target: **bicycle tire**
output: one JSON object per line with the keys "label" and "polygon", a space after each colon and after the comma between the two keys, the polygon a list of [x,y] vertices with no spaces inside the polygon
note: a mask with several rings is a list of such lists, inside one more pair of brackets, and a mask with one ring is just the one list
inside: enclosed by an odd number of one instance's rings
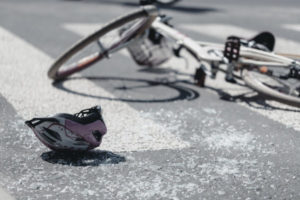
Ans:
{"label": "bicycle tire", "polygon": [[[244,71],[242,77],[247,86],[254,90],[260,94],[261,94],[272,99],[285,104],[297,107],[300,107],[300,96],[298,97],[283,93],[265,84],[260,80],[258,80],[258,74],[255,72],[250,70],[244,69]],[[267,78],[267,75],[261,75],[264,76]]]}
{"label": "bicycle tire", "polygon": [[62,72],[61,67],[75,55],[89,45],[107,34],[112,31],[135,20],[140,19],[144,20],[138,28],[130,35],[131,39],[141,34],[149,27],[150,27],[157,15],[157,9],[155,6],[149,5],[134,11],[130,13],[120,17],[108,23],[98,30],[79,41],[61,55],[55,61],[51,66],[48,71],[48,77],[54,80],[58,80],[66,78],[71,75],[84,69],[101,60],[107,54],[114,49],[116,48],[126,41],[119,41],[119,43],[116,43],[109,48],[109,51],[100,52],[96,55],[89,55],[84,57],[75,63],[72,64],[75,66],[70,66]]}

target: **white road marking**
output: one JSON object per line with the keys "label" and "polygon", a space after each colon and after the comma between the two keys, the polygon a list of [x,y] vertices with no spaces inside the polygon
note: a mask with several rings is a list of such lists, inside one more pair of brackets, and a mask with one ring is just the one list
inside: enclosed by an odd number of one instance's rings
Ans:
{"label": "white road marking", "polygon": [[[257,34],[259,32],[252,30],[243,28],[232,25],[222,24],[185,24],[187,25],[183,25],[179,26],[181,27],[188,30],[194,31],[201,34],[206,35],[220,39],[225,40],[228,36],[233,35],[246,38],[250,38]],[[276,40],[275,49],[276,52],[280,52],[287,53],[287,52],[295,54],[300,54],[300,48],[299,50],[300,43],[287,39],[275,36]],[[295,25],[294,28],[296,28]]]}
{"label": "white road marking", "polygon": [[282,26],[285,27],[283,28],[290,29],[291,30],[300,32],[300,24],[286,24]]}
{"label": "white road marking", "polygon": [[233,35],[249,38],[255,35],[257,32],[252,30],[246,29],[231,25],[217,24],[183,24],[185,25],[180,25],[180,27],[189,30],[194,31],[198,33],[199,33],[220,39],[225,40],[228,36]]}
{"label": "white road marking", "polygon": [[[282,104],[277,102],[267,100],[267,103],[276,108],[274,109],[270,108],[266,109],[254,102],[251,102],[251,106],[243,102],[238,103],[273,120],[283,124],[296,130],[300,131],[300,126],[299,122],[300,116],[300,109]],[[226,37],[233,34],[238,36],[242,36],[248,39],[258,33],[255,31],[231,25],[215,24],[186,24],[179,26],[182,28],[220,39],[224,39],[225,42]],[[231,84],[224,81],[224,76],[222,73],[218,73],[218,78],[214,80],[207,78],[206,85],[216,89],[219,89],[233,96],[236,96],[244,94],[250,97],[256,95],[251,89],[234,84]],[[180,67],[185,65],[184,61],[175,58],[166,63],[161,67],[172,68],[181,72],[193,74],[195,72],[195,68],[200,66],[190,58],[190,66],[186,67]],[[98,24],[77,24],[73,23],[71,24],[64,24],[63,27],[80,35],[83,36],[94,31],[102,25]],[[285,52],[290,52],[295,53],[296,49],[300,54],[300,44],[293,41],[282,38],[276,38],[277,43],[276,44],[278,51]],[[124,55],[128,55],[127,51],[122,51]],[[182,78],[180,75],[175,78]],[[291,110],[290,112],[287,110]]]}
{"label": "white road marking", "polygon": [[5,191],[4,190],[0,188],[0,199],[3,200],[14,200],[14,198]]}
{"label": "white road marking", "polygon": [[[99,104],[103,107],[105,120],[108,128],[108,132],[99,148],[111,151],[137,151],[146,150],[175,149],[188,147],[189,143],[183,141],[170,132],[175,131],[166,125],[159,124],[152,120],[143,117],[143,113],[138,112],[125,103],[120,102],[97,99],[90,97],[86,97],[70,93],[57,89],[52,86],[52,81],[47,78],[47,70],[54,60],[30,44],[0,26],[0,67],[1,71],[0,76],[1,93],[12,105],[23,119],[29,119],[33,117],[40,117],[65,112],[74,113],[86,108]],[[88,94],[99,95],[114,98],[114,96],[87,79],[80,79],[80,81],[68,81],[65,83],[68,88],[83,91]]]}
{"label": "white road marking", "polygon": [[104,24],[100,23],[66,23],[62,25],[63,28],[72,32],[78,34],[82,36],[86,36],[100,29]]}

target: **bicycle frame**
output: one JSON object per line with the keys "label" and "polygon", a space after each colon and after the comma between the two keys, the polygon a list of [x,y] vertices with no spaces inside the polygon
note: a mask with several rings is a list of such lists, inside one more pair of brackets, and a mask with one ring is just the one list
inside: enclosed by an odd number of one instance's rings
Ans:
{"label": "bicycle frame", "polygon": [[[180,45],[186,49],[194,58],[200,62],[204,61],[207,62],[214,62],[227,63],[224,59],[223,53],[224,45],[222,44],[202,42],[203,41],[195,41],[192,39],[173,28],[165,24],[161,21],[160,17],[156,17],[158,18],[152,23],[152,27],[158,31],[162,34],[176,41]],[[240,56],[237,62],[243,66],[247,65],[251,65],[273,67],[289,67],[293,63],[300,64],[300,62],[294,60],[271,52],[267,52],[255,49],[248,47],[241,46],[240,52]]]}
{"label": "bicycle frame", "polygon": [[[200,66],[196,70],[194,77],[196,85],[203,87],[205,84],[205,76],[209,75],[213,78],[215,78],[218,71],[220,70],[226,73],[225,80],[235,84],[234,74],[234,70],[237,69],[240,71],[240,76],[247,86],[260,93],[273,99],[283,103],[298,107],[300,107],[300,97],[299,84],[293,85],[283,83],[280,79],[286,79],[293,78],[300,79],[300,61],[294,60],[275,53],[257,49],[251,47],[247,47],[248,44],[241,44],[238,37],[230,37],[233,39],[226,41],[225,45],[223,44],[209,43],[201,41],[196,41],[181,33],[167,24],[158,16],[151,26],[161,34],[170,39],[174,40],[179,46],[176,56],[182,47],[186,50],[199,62]],[[267,85],[257,80],[258,77],[251,75],[252,70],[254,73],[258,72],[264,76],[267,76],[274,80],[275,80],[289,90],[288,94],[282,94],[280,90],[276,91]],[[282,68],[278,70],[285,68],[290,72],[285,72],[277,75],[278,71],[274,68]],[[220,64],[224,64],[228,67],[225,70],[220,68]],[[228,49],[229,48],[229,54],[225,53]],[[209,68],[205,67],[209,64]],[[294,96],[288,96],[292,94]]]}

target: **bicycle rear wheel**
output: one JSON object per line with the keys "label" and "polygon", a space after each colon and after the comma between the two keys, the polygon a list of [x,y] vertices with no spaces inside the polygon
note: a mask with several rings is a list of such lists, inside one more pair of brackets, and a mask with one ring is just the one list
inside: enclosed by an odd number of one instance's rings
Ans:
{"label": "bicycle rear wheel", "polygon": [[157,11],[156,7],[152,6],[146,6],[126,15],[116,19],[107,24],[100,29],[84,38],[73,46],[59,57],[53,64],[50,68],[48,72],[48,77],[52,79],[57,80],[63,79],[90,66],[95,63],[115,52],[129,45],[131,41],[132,41],[140,35],[152,24],[157,15]]}
{"label": "bicycle rear wheel", "polygon": [[300,107],[300,81],[296,79],[292,80],[284,80],[277,76],[272,75],[268,75],[260,72],[257,70],[249,70],[245,69],[242,77],[246,84],[251,88],[261,94],[277,101],[283,103],[293,106]]}

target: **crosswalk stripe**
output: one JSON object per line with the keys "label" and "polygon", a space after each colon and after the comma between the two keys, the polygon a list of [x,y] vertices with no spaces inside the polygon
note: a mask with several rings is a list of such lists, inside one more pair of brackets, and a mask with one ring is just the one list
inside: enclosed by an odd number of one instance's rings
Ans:
{"label": "crosswalk stripe", "polygon": [[300,32],[300,24],[284,24],[283,27],[287,29]]}
{"label": "crosswalk stripe", "polygon": [[62,27],[67,30],[71,31],[77,34],[79,34],[83,37],[84,36],[86,36],[100,29],[103,25],[102,23],[64,23],[63,25],[62,23]]}
{"label": "crosswalk stripe", "polygon": [[208,35],[215,38],[224,40],[224,42],[226,38],[231,35],[235,35],[247,38],[249,38],[256,34],[257,32],[252,30],[246,29],[236,26],[232,25],[216,24],[183,24],[179,27],[189,30],[194,31],[201,34]]}
{"label": "crosswalk stripe", "polygon": [[[0,26],[0,65],[1,71],[0,76],[1,94],[11,103],[18,113],[24,119],[29,119],[33,117],[40,117],[63,112],[74,113],[82,109],[90,107],[99,104],[103,107],[104,113],[104,117],[108,127],[108,134],[106,135],[100,148],[112,151],[135,151],[146,150],[175,149],[188,147],[189,143],[183,141],[174,134],[172,127],[164,126],[150,119],[143,118],[143,113],[137,111],[125,103],[113,101],[100,100],[90,97],[86,97],[59,90],[52,86],[52,81],[47,78],[47,69],[54,60],[30,44]],[[107,97],[114,98],[114,96],[89,80],[84,79],[80,79],[80,83],[77,81],[66,81],[64,85],[72,90],[83,91],[88,94],[100,94]]]}
{"label": "crosswalk stripe", "polygon": [[[194,31],[198,33],[219,39],[225,40],[228,36],[233,35],[246,38],[250,38],[254,36],[254,35],[258,33],[258,31],[256,31],[236,26],[232,25],[222,24],[185,24],[187,25],[182,25],[179,27],[189,30]],[[287,39],[280,37],[276,37],[275,35],[276,39],[275,50],[277,52],[286,53],[286,52],[294,54],[300,54],[300,48],[299,50],[300,43]]]}
{"label": "crosswalk stripe", "polygon": [[3,200],[14,200],[14,198],[5,191],[4,190],[0,188],[0,199]]}

